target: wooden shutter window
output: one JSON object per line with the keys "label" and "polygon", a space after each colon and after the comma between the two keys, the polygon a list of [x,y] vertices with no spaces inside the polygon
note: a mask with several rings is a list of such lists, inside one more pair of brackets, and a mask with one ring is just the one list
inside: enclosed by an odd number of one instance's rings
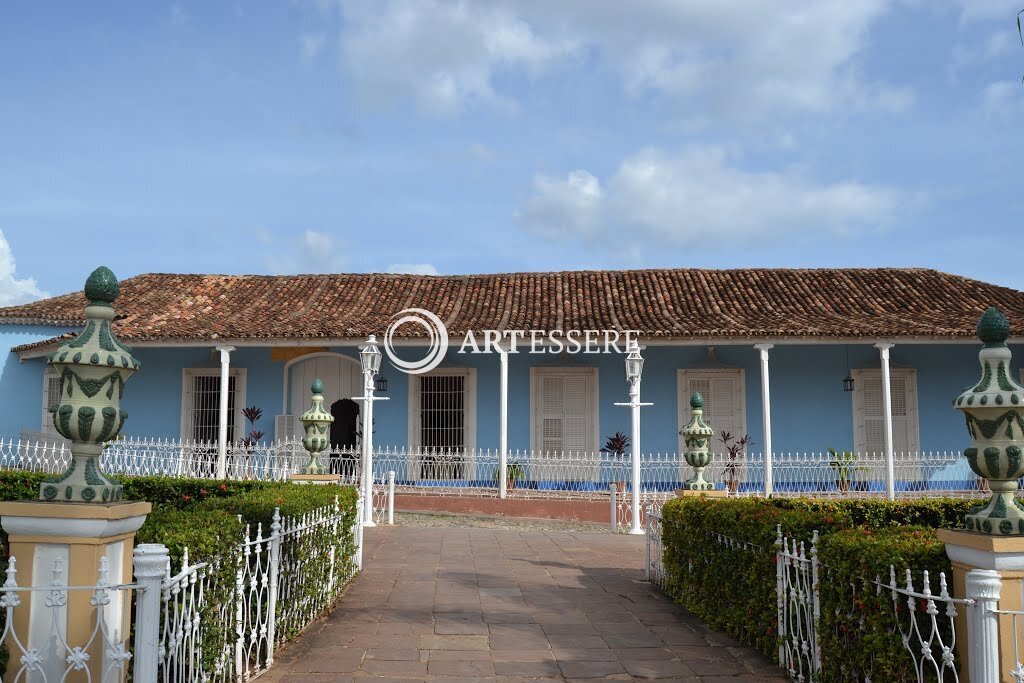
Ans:
{"label": "wooden shutter window", "polygon": [[[729,432],[736,440],[746,434],[745,412],[743,402],[743,373],[740,369],[730,370],[682,370],[679,386],[679,429],[690,420],[689,398],[694,393],[700,393],[704,399],[703,418],[716,432],[709,445],[711,452],[717,456],[724,454],[726,448],[719,437],[722,432]],[[684,447],[680,441],[680,453]]]}
{"label": "wooden shutter window", "polygon": [[535,420],[538,433],[534,443],[539,451],[564,453],[593,452],[597,450],[594,434],[596,419],[594,415],[595,402],[593,396],[596,386],[595,374],[589,369],[581,371],[558,371],[538,370]]}

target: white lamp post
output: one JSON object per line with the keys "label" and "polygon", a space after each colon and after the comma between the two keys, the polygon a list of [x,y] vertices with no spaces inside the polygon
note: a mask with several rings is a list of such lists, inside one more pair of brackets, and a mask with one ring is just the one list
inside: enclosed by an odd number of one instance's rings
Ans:
{"label": "white lamp post", "polygon": [[635,339],[631,339],[627,348],[628,352],[625,361],[626,378],[629,386],[629,402],[614,405],[631,407],[632,431],[631,441],[632,489],[631,505],[632,509],[630,534],[645,534],[641,524],[640,497],[640,481],[641,477],[640,466],[640,407],[654,405],[650,403],[640,403],[640,385],[644,360],[640,353],[640,347]]}
{"label": "white lamp post", "polygon": [[353,398],[364,402],[362,421],[362,453],[363,469],[362,473],[364,510],[363,515],[363,526],[371,527],[376,525],[373,521],[373,501],[372,497],[373,471],[372,463],[373,403],[379,400],[388,400],[388,397],[374,397],[375,384],[374,379],[380,368],[382,356],[374,335],[370,335],[365,345],[360,347],[360,358],[363,374],[363,396]]}

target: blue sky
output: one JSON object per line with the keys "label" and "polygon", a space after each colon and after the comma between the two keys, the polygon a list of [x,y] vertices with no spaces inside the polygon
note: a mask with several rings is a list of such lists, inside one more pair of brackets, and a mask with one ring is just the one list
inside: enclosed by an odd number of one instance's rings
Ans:
{"label": "blue sky", "polygon": [[1024,289],[1020,243],[1024,51],[1014,26],[1020,0],[808,0],[804,1],[568,0],[201,2],[182,2],[4,3],[0,6],[0,305],[78,289],[91,267],[105,262],[123,277],[145,272],[291,273],[387,270],[450,273],[591,268],[784,266],[928,266]]}

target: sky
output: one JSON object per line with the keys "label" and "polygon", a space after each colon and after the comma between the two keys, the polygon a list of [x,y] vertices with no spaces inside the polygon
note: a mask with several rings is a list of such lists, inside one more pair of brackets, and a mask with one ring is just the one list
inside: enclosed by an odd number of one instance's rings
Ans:
{"label": "sky", "polygon": [[0,306],[80,289],[89,271],[103,263],[122,277],[148,272],[266,273],[391,271],[447,274],[575,269],[902,266],[937,268],[1024,290],[1021,242],[1024,88],[1024,51],[1015,22],[1024,0],[558,0],[302,0],[73,3],[10,0],[0,7]]}

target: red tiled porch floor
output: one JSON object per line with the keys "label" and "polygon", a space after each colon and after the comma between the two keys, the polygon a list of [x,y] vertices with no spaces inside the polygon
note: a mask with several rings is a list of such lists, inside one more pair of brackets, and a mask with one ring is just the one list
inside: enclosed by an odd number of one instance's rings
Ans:
{"label": "red tiled porch floor", "polygon": [[644,537],[598,533],[553,532],[455,528],[395,527],[367,529],[364,570],[329,617],[312,625],[302,637],[277,653],[275,664],[264,681],[341,681],[366,678],[427,681],[486,680],[494,681],[657,678],[686,681],[783,681],[781,671],[758,653],[704,627],[701,623],[642,580]]}

